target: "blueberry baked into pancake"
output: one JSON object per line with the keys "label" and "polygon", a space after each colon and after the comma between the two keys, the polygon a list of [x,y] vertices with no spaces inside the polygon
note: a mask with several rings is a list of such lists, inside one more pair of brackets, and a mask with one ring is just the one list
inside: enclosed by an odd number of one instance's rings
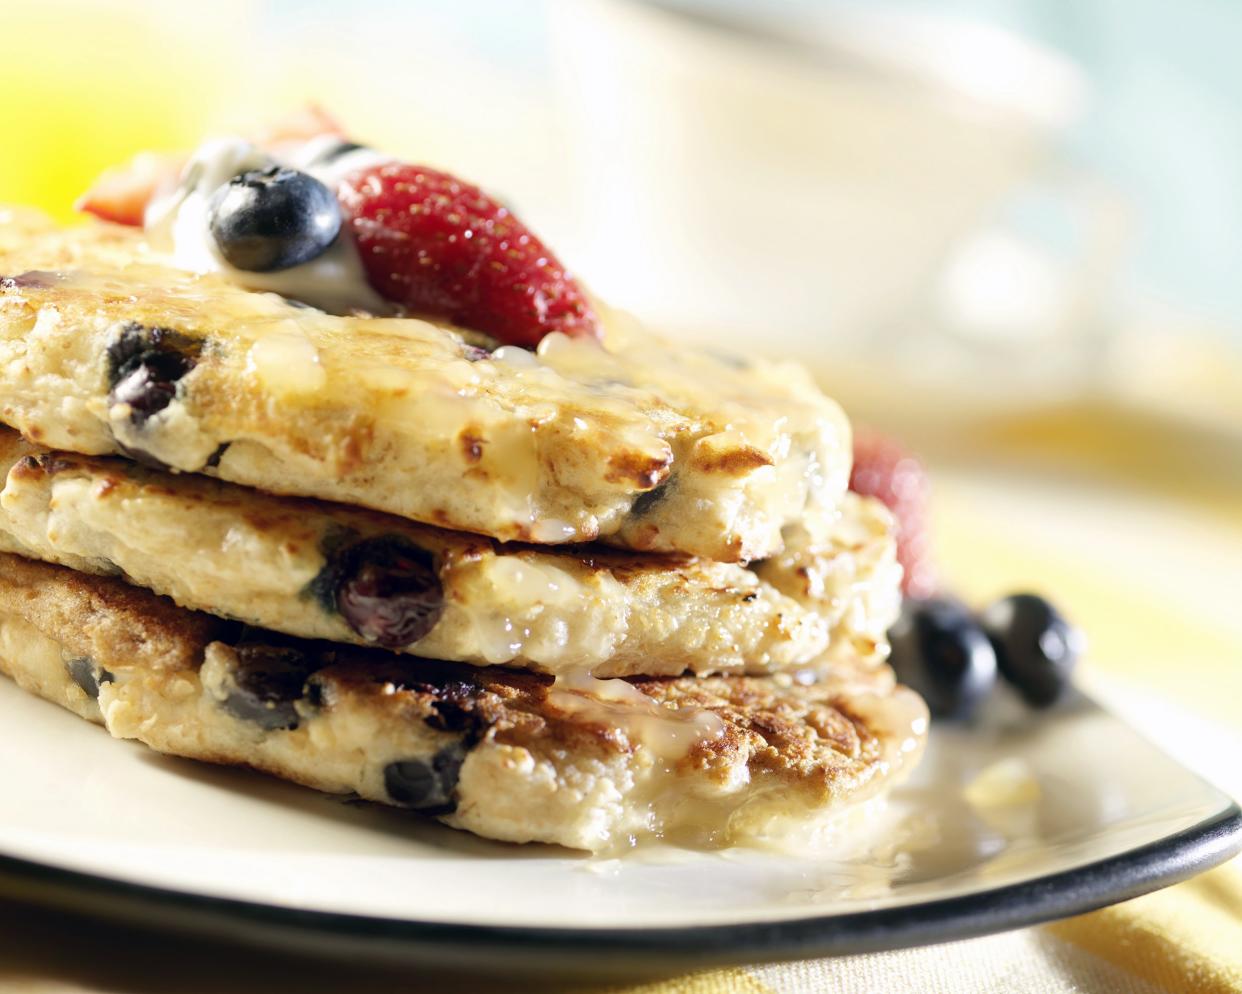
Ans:
{"label": "blueberry baked into pancake", "polygon": [[848,421],[797,364],[691,348],[654,335],[593,299],[533,232],[479,187],[346,141],[329,121],[313,117],[311,129],[208,141],[190,156],[109,172],[79,205],[95,219],[67,229],[24,209],[0,210],[0,577],[0,669],[25,688],[159,752],[255,768],[320,790],[418,810],[484,837],[606,851],[649,838],[715,846],[753,843],[879,794],[916,764],[927,729],[923,700],[893,680],[886,633],[901,608],[902,569],[893,518],[881,502],[849,491],[852,445]]}

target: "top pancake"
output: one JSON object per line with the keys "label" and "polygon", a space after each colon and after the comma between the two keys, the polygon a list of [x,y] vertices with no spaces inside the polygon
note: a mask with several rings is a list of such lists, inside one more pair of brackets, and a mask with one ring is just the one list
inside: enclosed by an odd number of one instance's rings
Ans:
{"label": "top pancake", "polygon": [[[202,472],[267,491],[331,499],[499,539],[549,544],[595,540],[639,550],[686,553],[732,563],[779,553],[782,526],[833,510],[846,488],[851,448],[846,418],[797,365],[728,357],[683,348],[640,331],[618,315],[605,316],[605,344],[550,335],[535,354],[510,347],[489,353],[466,333],[411,318],[339,317],[164,265],[135,230],[100,223],[63,231],[38,215],[3,210],[0,214],[0,419],[42,444],[86,454],[123,453],[184,471]],[[132,389],[110,396],[116,383],[140,367],[157,371],[161,384],[137,397]]]}

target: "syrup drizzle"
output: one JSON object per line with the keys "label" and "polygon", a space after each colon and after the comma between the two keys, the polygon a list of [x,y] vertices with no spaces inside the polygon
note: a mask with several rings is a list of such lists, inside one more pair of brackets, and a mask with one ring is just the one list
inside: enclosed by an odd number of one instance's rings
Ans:
{"label": "syrup drizzle", "polygon": [[685,757],[699,745],[722,738],[726,729],[723,719],[714,712],[698,707],[673,708],[660,704],[623,679],[598,679],[585,670],[558,674],[549,693],[548,702],[563,711],[622,730],[632,743],[643,746],[664,761],[674,762]]}

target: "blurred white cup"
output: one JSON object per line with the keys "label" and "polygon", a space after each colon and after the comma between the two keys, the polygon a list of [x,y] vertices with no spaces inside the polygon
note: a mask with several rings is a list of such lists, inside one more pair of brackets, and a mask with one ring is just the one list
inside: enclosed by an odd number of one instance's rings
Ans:
{"label": "blurred white cup", "polygon": [[848,351],[908,308],[956,240],[1042,168],[1060,131],[1080,113],[1084,87],[1078,71],[1063,59],[994,29],[910,13],[810,12],[808,20],[735,24],[669,7],[618,0],[564,0],[552,6],[553,49],[569,123],[575,259],[602,295],[655,322],[713,336],[726,335],[768,352]]}

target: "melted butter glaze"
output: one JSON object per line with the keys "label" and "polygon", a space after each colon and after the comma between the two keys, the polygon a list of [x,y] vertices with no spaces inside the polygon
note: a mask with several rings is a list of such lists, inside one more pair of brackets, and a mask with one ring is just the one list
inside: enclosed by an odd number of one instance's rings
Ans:
{"label": "melted butter glaze", "polygon": [[676,709],[661,705],[623,679],[599,679],[584,670],[575,673],[558,675],[548,696],[549,703],[565,712],[621,730],[632,744],[644,746],[661,760],[670,763],[683,759],[698,745],[721,738],[725,733],[725,722],[713,711],[692,707]]}
{"label": "melted butter glaze", "polygon": [[280,395],[313,394],[322,389],[326,382],[326,376],[316,347],[298,325],[296,321],[289,320],[286,326],[272,331],[255,342],[248,351],[248,368],[269,389]]}

